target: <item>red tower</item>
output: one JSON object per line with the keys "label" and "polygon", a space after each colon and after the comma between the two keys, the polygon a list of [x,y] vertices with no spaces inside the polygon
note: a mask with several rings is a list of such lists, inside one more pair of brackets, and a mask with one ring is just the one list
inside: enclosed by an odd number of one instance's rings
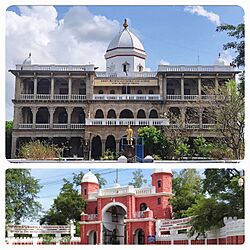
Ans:
{"label": "red tower", "polygon": [[99,188],[99,183],[97,177],[90,171],[84,175],[81,182],[81,193],[84,199],[87,200],[88,198],[88,194],[98,192]]}

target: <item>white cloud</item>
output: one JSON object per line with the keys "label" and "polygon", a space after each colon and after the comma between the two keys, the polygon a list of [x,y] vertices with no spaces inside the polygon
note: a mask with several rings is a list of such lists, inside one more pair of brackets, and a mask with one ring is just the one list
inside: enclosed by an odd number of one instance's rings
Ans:
{"label": "white cloud", "polygon": [[[34,6],[30,7],[24,6],[20,6],[20,16],[12,11],[6,11],[6,70],[14,69],[16,64],[22,63],[25,58],[27,58],[29,51],[32,55],[32,63],[37,64],[83,64],[94,63],[99,69],[104,70],[105,66],[104,54],[110,41],[117,33],[121,29],[118,21],[108,19],[104,16],[95,16],[84,6],[71,7],[62,20],[58,21],[56,9],[52,6]],[[6,81],[7,79],[6,88],[7,94],[6,99],[7,115],[7,119],[12,119],[12,105],[11,100],[14,95],[14,78],[11,73],[7,73]]]}
{"label": "white cloud", "polygon": [[220,16],[218,14],[211,12],[208,11],[203,8],[205,7],[199,6],[188,6],[184,8],[184,11],[187,12],[194,14],[198,14],[196,15],[201,16],[208,18],[207,19],[218,26],[221,22],[220,21]]}
{"label": "white cloud", "polygon": [[170,65],[170,62],[166,61],[162,59],[161,59],[159,64],[162,65]]}

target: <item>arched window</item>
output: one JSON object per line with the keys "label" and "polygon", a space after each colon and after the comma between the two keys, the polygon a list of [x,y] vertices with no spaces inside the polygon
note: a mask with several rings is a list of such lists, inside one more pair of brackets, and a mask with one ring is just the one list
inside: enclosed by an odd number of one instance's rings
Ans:
{"label": "arched window", "polygon": [[137,92],[137,94],[142,94],[142,90],[140,88]]}
{"label": "arched window", "polygon": [[144,110],[140,109],[137,114],[137,118],[146,118],[146,115]]}
{"label": "arched window", "polygon": [[143,67],[140,63],[138,66],[138,67],[139,72],[142,72],[143,71]]}
{"label": "arched window", "polygon": [[98,109],[95,114],[95,118],[104,118],[104,115],[102,110],[100,109]]}
{"label": "arched window", "polygon": [[157,198],[157,204],[160,205],[161,203],[161,198]]}
{"label": "arched window", "polygon": [[100,91],[97,93],[102,94],[104,93],[103,90],[98,90]]}
{"label": "arched window", "polygon": [[156,110],[154,109],[150,111],[149,118],[158,118],[158,114]]}
{"label": "arched window", "polygon": [[110,90],[110,94],[115,94],[115,90]]}
{"label": "arched window", "polygon": [[141,203],[140,206],[140,211],[145,211],[147,208],[147,204],[145,203]]}
{"label": "arched window", "polygon": [[149,90],[149,94],[154,94],[153,90]]}
{"label": "arched window", "polygon": [[158,188],[162,187],[161,186],[161,180],[158,180],[157,183]]}

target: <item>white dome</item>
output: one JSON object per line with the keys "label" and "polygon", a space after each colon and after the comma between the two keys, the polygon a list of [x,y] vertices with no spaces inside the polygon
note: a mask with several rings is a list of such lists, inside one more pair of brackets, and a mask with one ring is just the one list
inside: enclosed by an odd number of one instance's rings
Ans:
{"label": "white dome", "polygon": [[154,169],[154,172],[152,173],[168,173],[172,174],[172,170],[170,169],[164,168],[160,168],[158,169]]}
{"label": "white dome", "polygon": [[226,64],[224,58],[223,60],[220,56],[220,53],[219,56],[216,60],[214,64],[217,65],[222,65],[222,66]]}
{"label": "white dome", "polygon": [[118,48],[126,48],[126,49],[130,48],[137,49],[144,52],[144,48],[142,44],[138,38],[131,32],[126,28],[124,28],[110,43],[107,50],[108,51]]}
{"label": "white dome", "polygon": [[24,60],[23,63],[25,65],[31,65],[31,53],[29,53],[29,57]]}
{"label": "white dome", "polygon": [[99,185],[99,183],[97,177],[90,171],[85,174],[84,175],[82,178],[81,183],[92,182],[90,183],[95,183]]}

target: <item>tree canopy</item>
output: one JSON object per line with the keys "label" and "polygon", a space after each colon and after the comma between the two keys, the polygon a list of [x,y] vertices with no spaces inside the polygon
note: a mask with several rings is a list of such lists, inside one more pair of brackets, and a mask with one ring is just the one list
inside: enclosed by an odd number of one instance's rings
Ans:
{"label": "tree canopy", "polygon": [[86,203],[83,199],[82,196],[77,188],[76,188],[74,184],[65,179],[63,179],[64,183],[60,191],[59,195],[55,198],[51,207],[40,220],[40,224],[56,225],[57,224],[61,225],[65,225],[67,224],[72,220],[77,222],[80,220],[80,216],[85,207]]}
{"label": "tree canopy", "polygon": [[236,39],[235,41],[232,41],[224,44],[223,47],[224,50],[233,49],[236,55],[232,62],[234,66],[240,67],[241,66],[245,66],[245,25],[242,23],[236,26],[229,24],[223,24],[217,27],[216,31],[221,32],[226,31],[228,35],[229,36]]}
{"label": "tree canopy", "polygon": [[197,199],[202,196],[202,185],[201,178],[199,174],[196,169],[184,169],[178,173],[174,171],[174,175],[172,183],[173,195],[173,196],[170,201],[173,207],[173,214],[174,218],[180,218],[185,217],[185,211],[194,204]]}
{"label": "tree canopy", "polygon": [[129,184],[129,185],[133,185],[134,187],[139,188],[143,186],[143,185],[147,183],[147,179],[145,179],[143,173],[142,174],[142,169],[139,169],[135,170],[133,173],[132,171],[133,176],[132,180]]}
{"label": "tree canopy", "polygon": [[31,176],[31,169],[6,169],[6,194],[5,199],[6,223],[8,224],[12,223],[19,224],[25,219],[30,219],[32,220],[37,218],[39,213],[41,210],[41,204],[37,200],[38,196],[37,196],[42,186],[39,184],[38,180]]}
{"label": "tree canopy", "polygon": [[239,171],[235,169],[206,169],[203,174],[204,174],[204,178],[202,181],[203,195],[198,198],[184,213],[185,216],[193,216],[191,221],[192,227],[189,233],[193,235],[194,233],[203,234],[207,231],[215,228],[219,228],[223,226],[223,217],[231,217],[244,218],[244,188],[238,186],[238,182],[240,175]]}

